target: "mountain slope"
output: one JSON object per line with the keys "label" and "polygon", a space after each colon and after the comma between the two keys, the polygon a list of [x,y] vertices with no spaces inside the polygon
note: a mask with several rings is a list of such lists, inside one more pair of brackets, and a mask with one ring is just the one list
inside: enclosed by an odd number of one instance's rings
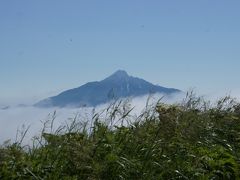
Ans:
{"label": "mountain slope", "polygon": [[77,88],[71,89],[63,92],[56,96],[38,102],[35,106],[42,107],[49,107],[54,106],[59,107],[72,106],[76,107],[83,106],[95,106],[100,104],[105,103],[112,99],[122,98],[127,97],[134,97],[144,95],[151,93],[162,93],[168,95],[174,93],[182,92],[177,89],[161,87],[161,86],[154,85],[142,79],[134,77],[128,75],[125,71],[119,70],[107,78],[101,81],[97,82],[90,82],[84,85]]}

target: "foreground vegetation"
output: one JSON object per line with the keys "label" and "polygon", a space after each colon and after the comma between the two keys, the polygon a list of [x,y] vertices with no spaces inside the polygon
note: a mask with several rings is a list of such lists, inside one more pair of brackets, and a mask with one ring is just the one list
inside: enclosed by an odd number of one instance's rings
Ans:
{"label": "foreground vegetation", "polygon": [[183,102],[175,105],[168,105],[158,102],[155,106],[148,105],[142,114],[137,117],[131,115],[132,109],[127,102],[118,101],[102,112],[97,113],[93,112],[92,120],[81,121],[76,117],[68,125],[60,127],[56,130],[53,130],[54,119],[45,123],[42,132],[39,136],[34,138],[30,146],[24,146],[21,139],[17,142],[13,143],[7,142],[0,147],[0,179],[93,179],[204,179],[240,179],[240,104],[229,97],[219,100],[216,104],[212,104],[203,100],[190,93]]}

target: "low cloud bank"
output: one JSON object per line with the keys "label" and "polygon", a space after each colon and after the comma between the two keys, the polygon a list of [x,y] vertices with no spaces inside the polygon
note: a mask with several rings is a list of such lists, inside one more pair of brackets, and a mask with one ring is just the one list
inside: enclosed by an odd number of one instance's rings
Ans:
{"label": "low cloud bank", "polygon": [[[39,135],[43,127],[43,123],[53,118],[54,112],[56,112],[56,117],[54,121],[54,129],[56,129],[60,126],[63,126],[71,122],[71,120],[77,117],[79,121],[86,121],[91,120],[93,114],[93,110],[96,112],[100,112],[107,108],[110,104],[102,104],[95,108],[91,107],[77,108],[38,108],[30,106],[26,107],[17,106],[13,106],[7,109],[0,109],[0,145],[7,140],[11,140],[13,143],[17,138],[19,141],[20,134],[16,137],[18,130],[21,131],[26,130],[29,126],[29,129],[24,140],[25,144],[26,143],[30,142],[31,138],[37,135]],[[181,102],[186,94],[182,93],[180,94],[176,94],[169,96],[165,96],[161,94],[148,95],[140,97],[130,98],[128,99],[128,103],[134,108],[131,113],[131,115],[139,115],[143,111],[146,106],[146,103],[151,104],[155,104],[160,98],[162,103],[166,103],[170,104],[177,103]],[[203,97],[208,100],[215,101],[220,98],[229,95],[238,99],[240,99],[240,95],[239,91],[236,91],[228,93],[217,93],[205,95]]]}
{"label": "low cloud bank", "polygon": [[[94,109],[96,113],[108,108],[109,104],[102,104],[95,108],[90,107],[80,108],[38,108],[30,106],[26,107],[14,106],[7,109],[0,109],[0,144],[7,140],[11,140],[13,143],[17,137],[18,141],[20,137],[20,132],[16,138],[16,136],[18,131],[22,132],[22,131],[27,129],[29,126],[29,129],[24,140],[25,142],[29,142],[30,139],[34,136],[40,134],[41,130],[43,127],[43,123],[47,121],[52,119],[55,111],[56,111],[56,117],[54,121],[54,127],[55,129],[61,126],[66,125],[72,119],[77,116],[79,120],[86,121],[91,118]],[[154,95],[150,95],[139,97],[129,98],[129,103],[133,108],[132,115],[136,115],[140,114],[145,107],[149,98],[149,104],[154,104],[161,98],[161,102],[168,103],[174,103],[182,99],[183,94],[177,94],[170,96],[165,97],[161,94],[156,94]]]}

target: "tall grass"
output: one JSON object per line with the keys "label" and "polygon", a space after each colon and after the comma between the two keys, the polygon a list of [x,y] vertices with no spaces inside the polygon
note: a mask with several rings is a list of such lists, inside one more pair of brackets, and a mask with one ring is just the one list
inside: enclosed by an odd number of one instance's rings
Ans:
{"label": "tall grass", "polygon": [[91,119],[83,119],[79,120],[77,116],[69,121],[66,125],[62,126],[57,129],[53,129],[54,120],[56,117],[54,112],[51,120],[45,122],[40,135],[33,138],[31,146],[26,146],[22,145],[22,141],[27,131],[23,131],[18,140],[14,143],[7,142],[0,147],[0,179],[104,179],[240,179],[240,104],[230,97],[226,97],[221,99],[215,103],[207,102],[192,93],[188,93],[185,99],[180,104],[170,105],[164,104],[160,101],[154,105],[147,103],[146,107],[140,116],[133,116],[131,112],[133,109],[128,101],[115,101],[108,108],[101,112],[97,112],[93,111]]}

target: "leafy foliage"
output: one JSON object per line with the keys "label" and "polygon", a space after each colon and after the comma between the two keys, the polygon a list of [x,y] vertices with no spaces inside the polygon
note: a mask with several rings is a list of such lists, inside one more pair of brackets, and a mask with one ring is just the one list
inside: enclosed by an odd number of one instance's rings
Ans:
{"label": "leafy foliage", "polygon": [[[103,112],[94,114],[91,121],[88,121],[89,127],[83,123],[79,123],[75,118],[69,126],[61,127],[53,132],[47,133],[45,128],[46,123],[40,136],[34,138],[33,143],[30,147],[23,146],[20,141],[12,144],[7,142],[0,147],[0,179],[95,179],[240,179],[240,104],[229,97],[224,98],[220,100],[214,105],[206,102],[190,93],[181,104],[169,105],[158,103],[154,106],[149,106],[140,116],[136,117],[130,115],[132,110],[128,103],[122,101],[114,103],[104,111],[106,116],[102,116]],[[53,120],[49,126],[52,127]]]}

